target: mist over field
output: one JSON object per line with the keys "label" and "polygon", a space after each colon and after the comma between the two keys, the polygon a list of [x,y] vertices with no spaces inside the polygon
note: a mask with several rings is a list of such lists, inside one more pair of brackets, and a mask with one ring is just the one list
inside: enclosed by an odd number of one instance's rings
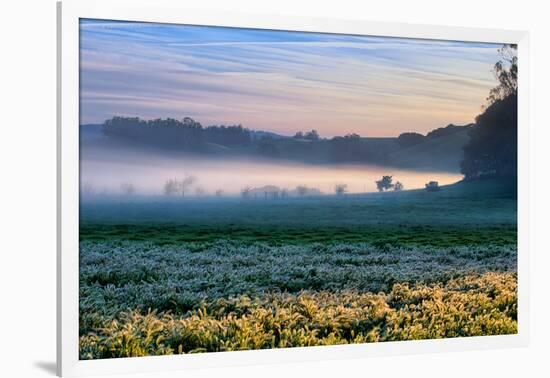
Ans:
{"label": "mist over field", "polygon": [[324,194],[334,194],[335,184],[347,184],[349,193],[376,192],[376,181],[383,175],[389,174],[404,184],[407,189],[422,188],[427,181],[435,180],[444,185],[459,181],[463,176],[459,173],[419,171],[383,167],[365,164],[317,165],[269,159],[219,158],[178,155],[168,156],[145,150],[120,149],[114,150],[84,150],[81,156],[81,183],[97,193],[118,194],[122,192],[121,185],[130,183],[134,185],[136,194],[163,195],[163,186],[168,179],[179,179],[186,175],[193,175],[196,179],[189,191],[189,195],[194,195],[197,187],[205,191],[201,195],[213,195],[216,190],[223,190],[225,195],[239,195],[244,186],[259,187],[270,185],[291,190],[298,186],[305,186],[318,189]]}

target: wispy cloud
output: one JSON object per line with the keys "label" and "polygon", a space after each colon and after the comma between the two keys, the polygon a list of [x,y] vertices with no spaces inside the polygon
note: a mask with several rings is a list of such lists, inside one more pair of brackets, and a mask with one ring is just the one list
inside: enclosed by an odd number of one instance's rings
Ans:
{"label": "wispy cloud", "polygon": [[81,123],[100,122],[114,115],[131,115],[147,118],[192,116],[205,124],[240,123],[247,127],[291,134],[298,130],[316,128],[323,135],[336,135],[354,132],[372,136],[395,135],[404,131],[425,131],[451,123],[468,123],[478,114],[490,88],[495,85],[491,69],[497,58],[497,44],[469,43],[242,29],[85,20],[81,24]]}

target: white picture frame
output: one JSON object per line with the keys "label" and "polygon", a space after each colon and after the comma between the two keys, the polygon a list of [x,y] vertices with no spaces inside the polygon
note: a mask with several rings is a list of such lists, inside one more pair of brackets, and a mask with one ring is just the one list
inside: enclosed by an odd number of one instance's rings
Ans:
{"label": "white picture frame", "polygon": [[[180,7],[174,2],[163,0],[150,1],[142,0],[112,0],[107,2],[87,1],[66,1],[58,4],[58,63],[57,67],[58,87],[57,91],[58,113],[57,194],[58,198],[57,281],[57,373],[61,376],[72,376],[182,370],[187,369],[315,360],[362,358],[373,356],[451,351],[458,351],[527,346],[529,338],[529,294],[528,199],[527,195],[528,165],[529,35],[524,31],[518,31],[371,22],[366,21],[291,17],[269,14],[250,14],[235,12],[214,12]],[[168,23],[334,33],[346,34],[518,44],[519,73],[518,162],[518,333],[514,335],[493,336],[316,347],[197,354],[79,361],[78,347],[79,305],[78,301],[79,269],[78,253],[79,245],[79,85],[79,18]]]}

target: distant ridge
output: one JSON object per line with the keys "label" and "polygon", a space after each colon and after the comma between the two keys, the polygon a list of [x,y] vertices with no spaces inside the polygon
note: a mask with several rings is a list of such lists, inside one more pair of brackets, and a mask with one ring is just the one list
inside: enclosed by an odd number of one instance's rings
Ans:
{"label": "distant ridge", "polygon": [[103,133],[103,124],[82,124],[79,129],[82,149],[98,147],[104,149],[120,148],[125,147],[157,154],[194,153],[215,158],[229,157],[233,158],[244,157],[258,159],[278,159],[311,164],[372,164],[397,168],[459,172],[463,154],[463,149],[470,139],[469,132],[472,125],[459,126],[452,124],[432,130],[425,135],[413,132],[404,133],[396,137],[361,137],[357,135],[349,140],[348,136],[329,139],[308,140],[282,135],[270,131],[243,129],[250,135],[248,143],[230,145],[223,143],[223,137],[215,141],[203,141],[202,151],[189,151],[182,147],[154,145],[146,139],[139,142],[124,136],[111,137]]}

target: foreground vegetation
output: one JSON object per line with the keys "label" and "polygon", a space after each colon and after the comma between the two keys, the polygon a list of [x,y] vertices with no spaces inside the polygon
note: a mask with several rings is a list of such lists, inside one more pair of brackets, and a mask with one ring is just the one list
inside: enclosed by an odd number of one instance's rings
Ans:
{"label": "foreground vegetation", "polygon": [[508,188],[499,192],[485,182],[445,188],[439,193],[414,192],[342,198],[308,198],[287,201],[195,200],[153,201],[147,198],[109,199],[95,203],[83,203],[81,207],[80,276],[80,357],[84,359],[384,341],[516,333],[517,327],[516,263],[517,259],[516,199]]}
{"label": "foreground vegetation", "polygon": [[128,311],[119,313],[116,317],[101,316],[95,332],[90,332],[80,338],[80,355],[82,359],[105,358],[273,348],[438,338],[508,334],[517,332],[517,290],[515,273],[487,273],[479,276],[467,276],[442,284],[395,284],[388,293],[363,293],[347,290],[336,292],[324,291],[274,294],[257,297],[244,296],[201,303],[200,308],[179,316],[166,312],[148,311]]}
{"label": "foreground vegetation", "polygon": [[236,242],[221,241],[212,245],[190,243],[177,246],[156,246],[146,242],[81,243],[80,294],[81,318],[85,321],[81,325],[81,333],[95,328],[95,318],[99,313],[111,316],[128,309],[170,311],[179,315],[198,308],[202,302],[243,295],[254,297],[275,292],[297,293],[304,290],[334,291],[353,290],[360,292],[390,291],[394,283],[444,283],[454,278],[474,273],[515,271],[517,252],[515,246],[500,247],[490,246],[442,248],[436,247],[376,247],[366,244],[338,244],[330,246],[319,243],[310,245],[273,247],[262,244],[243,246]]}

